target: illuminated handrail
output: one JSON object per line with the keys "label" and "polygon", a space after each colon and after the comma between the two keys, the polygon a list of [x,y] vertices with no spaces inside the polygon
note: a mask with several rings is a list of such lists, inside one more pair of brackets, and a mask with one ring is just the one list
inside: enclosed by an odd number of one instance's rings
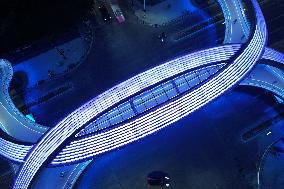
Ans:
{"label": "illuminated handrail", "polygon": [[270,60],[284,65],[284,54],[280,52],[273,49],[267,47],[265,50],[263,57],[263,59]]}

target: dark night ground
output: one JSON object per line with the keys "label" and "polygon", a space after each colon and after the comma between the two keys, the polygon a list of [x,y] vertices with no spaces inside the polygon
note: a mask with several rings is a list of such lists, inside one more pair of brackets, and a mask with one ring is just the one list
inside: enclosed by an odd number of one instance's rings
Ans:
{"label": "dark night ground", "polygon": [[51,0],[53,1],[47,0],[1,0],[0,3],[0,54],[2,54],[26,45],[33,41],[35,41],[47,36],[57,35],[63,31],[70,29],[74,24],[82,19],[86,11],[90,7],[92,0]]}

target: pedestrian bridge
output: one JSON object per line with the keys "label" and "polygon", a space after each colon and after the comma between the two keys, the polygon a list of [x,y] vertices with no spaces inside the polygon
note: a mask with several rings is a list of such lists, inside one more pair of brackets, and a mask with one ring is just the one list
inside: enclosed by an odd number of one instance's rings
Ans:
{"label": "pedestrian bridge", "polygon": [[249,76],[244,79],[240,84],[241,85],[251,86],[261,88],[271,92],[277,96],[283,99],[284,99],[284,82],[283,73],[282,69],[284,65],[284,54],[282,53],[269,48],[266,48],[263,56],[263,60],[259,62],[262,64],[257,65],[255,69],[249,74]]}
{"label": "pedestrian bridge", "polygon": [[[0,138],[0,154],[9,159],[22,164],[13,188],[28,188],[31,184],[34,177],[43,166],[49,163],[54,166],[63,165],[85,161],[90,159],[97,155],[113,150],[139,140],[164,128],[188,115],[217,98],[240,83],[252,85],[259,78],[261,74],[268,74],[258,69],[257,62],[262,58],[281,63],[283,55],[266,47],[267,39],[266,23],[256,0],[248,1],[255,18],[249,22],[242,9],[238,8],[237,0],[233,0],[229,3],[219,0],[225,16],[226,28],[226,40],[234,43],[197,51],[177,58],[146,71],[115,86],[81,106],[49,130],[39,125],[34,125],[23,119],[22,132],[31,133],[33,140],[38,142],[31,145],[27,145]],[[0,127],[14,138],[29,141],[20,133],[8,127],[16,127],[7,122]],[[11,69],[8,73],[5,69],[9,68],[9,62],[2,60],[2,72],[4,77],[6,73],[11,78]],[[273,80],[265,80],[269,84],[260,86],[272,91]],[[15,117],[7,115],[12,121],[22,116],[18,111]],[[3,79],[2,83],[6,90],[10,79]],[[8,103],[4,105],[8,110],[13,109],[14,105]],[[33,134],[40,131],[46,133],[38,140],[39,135]],[[10,98],[8,92],[3,92],[3,99]],[[31,128],[35,131],[27,129],[24,125]],[[231,21],[236,17],[237,23]],[[240,39],[240,34],[246,37]]]}
{"label": "pedestrian bridge", "polygon": [[20,141],[27,142],[31,142],[35,143],[47,130],[47,127],[38,124],[31,121],[24,116],[15,106],[10,96],[8,91],[11,80],[12,80],[13,72],[11,64],[5,60],[0,60],[0,82],[1,86],[0,95],[0,126],[2,130],[10,136]]}

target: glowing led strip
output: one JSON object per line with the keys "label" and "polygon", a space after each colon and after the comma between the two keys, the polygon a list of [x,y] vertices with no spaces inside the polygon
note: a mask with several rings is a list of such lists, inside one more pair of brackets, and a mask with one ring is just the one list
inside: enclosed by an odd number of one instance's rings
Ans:
{"label": "glowing led strip", "polygon": [[[238,58],[222,72],[216,77],[206,83],[199,88],[181,98],[189,97],[192,93],[194,98],[189,98],[197,101],[188,109],[191,112],[214,99],[239,81],[244,76],[249,72],[261,55],[266,41],[266,28],[264,19],[263,19],[261,11],[256,1],[252,0],[256,11],[257,23],[255,33],[253,38],[248,46]],[[85,110],[87,113],[86,117],[80,117],[80,119],[76,120],[71,116],[78,114],[78,110],[74,112],[54,128],[50,130],[34,148],[28,156],[15,182],[14,188],[27,188],[29,185],[33,177],[41,166],[46,160],[49,155],[66,139],[77,129],[76,125],[83,125],[89,117],[88,113],[91,114],[95,112],[88,109],[90,105],[89,103],[79,109],[79,111]],[[173,118],[165,123],[164,121],[168,117],[162,117],[161,122],[156,125],[163,123],[164,127],[170,123],[177,120],[186,115],[187,114],[182,115],[179,111],[175,111],[176,118]],[[150,132],[140,136],[145,136],[159,129],[160,128],[149,128]],[[136,140],[139,137],[120,143],[120,146],[126,144],[130,141]],[[68,121],[68,129],[61,129],[65,127],[64,121]],[[153,112],[155,113],[168,105],[166,105]],[[134,121],[134,123],[142,119],[140,118]],[[109,148],[101,151],[102,152],[109,150]],[[183,103],[180,107],[185,108]],[[103,106],[101,103],[101,110],[103,110]],[[236,79],[232,76],[236,74]],[[118,146],[112,146],[113,149]],[[171,111],[167,111],[164,113],[168,113]],[[159,116],[163,115],[162,112]],[[201,93],[205,91],[205,94]],[[169,103],[170,105],[174,103]],[[150,113],[146,115],[152,114]]]}
{"label": "glowing led strip", "polygon": [[24,160],[24,158],[28,152],[31,148],[31,146],[21,145],[10,142],[5,140],[1,138],[0,139],[0,154],[8,159],[9,159],[13,161],[22,163]]}
{"label": "glowing led strip", "polygon": [[263,57],[263,59],[265,59],[277,62],[283,64],[284,64],[284,54],[280,52],[267,47],[266,47]]}

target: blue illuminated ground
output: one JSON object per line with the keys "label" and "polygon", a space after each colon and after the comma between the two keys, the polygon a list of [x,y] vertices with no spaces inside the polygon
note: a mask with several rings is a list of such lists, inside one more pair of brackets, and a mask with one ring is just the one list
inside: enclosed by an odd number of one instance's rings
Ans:
{"label": "blue illuminated ground", "polygon": [[152,136],[146,138],[134,144],[95,159],[81,178],[76,188],[81,189],[87,188],[100,189],[122,189],[134,188],[137,189],[147,188],[146,176],[150,172],[158,170],[166,172],[171,175],[172,181],[170,188],[187,189],[191,188],[198,189],[212,188],[249,189],[256,188],[256,177],[258,156],[264,150],[257,145],[261,141],[269,140],[269,137],[262,133],[253,139],[245,143],[241,139],[241,135],[245,132],[247,128],[254,127],[259,123],[276,115],[276,110],[271,106],[276,105],[274,97],[257,90],[238,89],[220,98],[202,109],[183,119],[162,131]]}

